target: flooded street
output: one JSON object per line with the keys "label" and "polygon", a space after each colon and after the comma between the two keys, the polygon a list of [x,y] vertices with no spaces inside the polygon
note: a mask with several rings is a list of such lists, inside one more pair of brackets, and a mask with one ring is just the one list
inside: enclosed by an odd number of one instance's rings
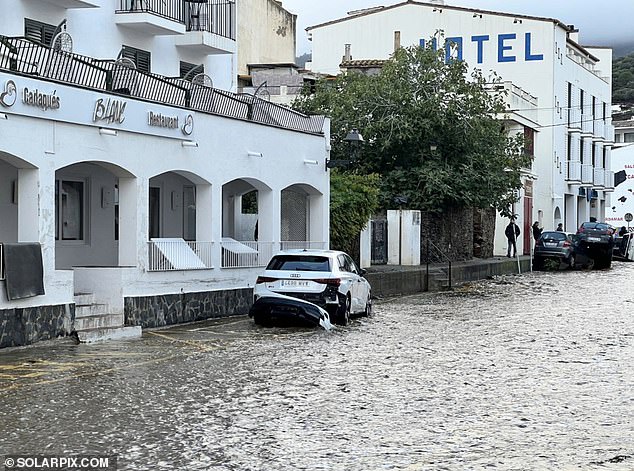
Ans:
{"label": "flooded street", "polygon": [[611,270],[548,272],[498,278],[468,285],[449,293],[426,294],[376,302],[374,317],[360,319],[334,331],[260,328],[244,317],[146,332],[141,340],[75,346],[66,341],[0,352],[0,453],[99,453],[119,456],[119,470],[404,470],[450,470],[483,469],[522,470],[634,469],[634,264],[615,262]]}

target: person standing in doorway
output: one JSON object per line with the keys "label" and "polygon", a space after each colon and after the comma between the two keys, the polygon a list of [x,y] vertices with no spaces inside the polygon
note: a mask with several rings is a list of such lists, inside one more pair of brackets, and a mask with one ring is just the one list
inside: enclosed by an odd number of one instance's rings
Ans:
{"label": "person standing in doorway", "polygon": [[559,223],[556,229],[556,231],[562,232],[564,231],[563,226],[563,224],[561,223]]}
{"label": "person standing in doorway", "polygon": [[505,230],[505,234],[507,238],[508,245],[507,252],[507,257],[511,258],[511,247],[513,250],[513,257],[517,256],[516,241],[520,234],[520,229],[515,223],[513,218],[511,218],[510,221]]}

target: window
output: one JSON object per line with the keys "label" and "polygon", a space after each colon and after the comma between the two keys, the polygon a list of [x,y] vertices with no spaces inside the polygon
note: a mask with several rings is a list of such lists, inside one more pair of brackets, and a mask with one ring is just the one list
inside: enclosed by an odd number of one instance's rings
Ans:
{"label": "window", "polygon": [[180,66],[179,77],[184,78],[188,74],[194,69],[199,68],[187,78],[191,79],[194,74],[204,73],[204,65],[199,65],[181,61]]}
{"label": "window", "polygon": [[56,240],[71,240],[80,241],[84,240],[85,202],[85,181],[55,180],[55,193],[56,203],[55,207],[56,223]]}
{"label": "window", "polygon": [[524,129],[524,154],[530,156],[534,156],[534,130],[530,128],[525,126]]}
{"label": "window", "polygon": [[629,143],[634,142],[634,133],[624,133],[624,138],[623,142]]}
{"label": "window", "polygon": [[25,18],[25,23],[24,34],[25,38],[38,42],[47,46],[51,45],[53,37],[57,28],[56,26]]}
{"label": "window", "polygon": [[151,69],[151,56],[150,52],[145,51],[132,47],[124,45],[122,49],[122,57],[128,58],[134,62],[138,71],[146,73],[150,73]]}

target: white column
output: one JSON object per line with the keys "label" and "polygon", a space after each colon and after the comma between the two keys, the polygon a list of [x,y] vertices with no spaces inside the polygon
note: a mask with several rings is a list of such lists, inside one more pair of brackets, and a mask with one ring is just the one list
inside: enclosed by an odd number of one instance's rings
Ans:
{"label": "white column", "polygon": [[[18,242],[39,242],[43,245],[50,245],[54,247],[55,216],[54,185],[54,180],[39,188],[38,181],[40,173],[38,169],[31,169],[19,168],[18,173],[17,187],[18,221],[18,232],[17,236]],[[42,237],[40,237],[39,216],[39,207],[42,201],[43,217]]]}
{"label": "white column", "polygon": [[372,221],[370,220],[360,235],[360,258],[359,263],[361,268],[366,268],[371,266],[371,256],[372,234]]}
{"label": "white column", "polygon": [[309,215],[309,232],[307,235],[309,241],[325,242],[327,244],[322,247],[314,247],[317,248],[328,248],[327,242],[328,240],[328,229],[326,217],[327,217],[324,210],[324,203],[325,199],[323,195],[319,194],[308,195]]}
{"label": "white column", "polygon": [[131,178],[119,178],[118,182],[119,194],[119,245],[118,266],[147,266],[148,251],[147,246],[148,215],[149,187],[148,182],[133,177]]}
{"label": "white column", "polygon": [[213,208],[213,199],[212,186],[208,184],[200,184],[196,186],[196,240],[202,242],[210,241],[214,240],[212,226],[212,218],[214,213]]}

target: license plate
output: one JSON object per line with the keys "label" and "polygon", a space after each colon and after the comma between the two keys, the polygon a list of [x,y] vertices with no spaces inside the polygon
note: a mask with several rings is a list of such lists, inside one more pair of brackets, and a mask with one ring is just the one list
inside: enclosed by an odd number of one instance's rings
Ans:
{"label": "license plate", "polygon": [[557,245],[557,243],[555,242],[546,242],[545,245],[547,247],[556,247]]}
{"label": "license plate", "polygon": [[293,280],[282,280],[280,284],[284,287],[308,287],[309,285],[309,281]]}
{"label": "license plate", "polygon": [[588,241],[597,242],[601,241],[601,238],[597,237],[588,237],[587,239]]}

